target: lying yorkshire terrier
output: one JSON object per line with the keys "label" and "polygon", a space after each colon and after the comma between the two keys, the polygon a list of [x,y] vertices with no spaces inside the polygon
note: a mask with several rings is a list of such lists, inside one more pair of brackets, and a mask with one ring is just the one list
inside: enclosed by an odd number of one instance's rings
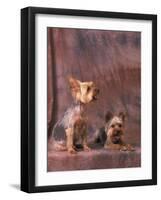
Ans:
{"label": "lying yorkshire terrier", "polygon": [[95,139],[94,139],[96,143],[100,143],[107,149],[125,151],[134,151],[134,149],[130,144],[126,144],[123,139],[124,134],[125,132],[124,128],[125,120],[125,114],[122,112],[119,113],[118,116],[112,116],[114,115],[110,112],[107,112],[106,116],[105,117],[105,126],[96,132]]}
{"label": "lying yorkshire terrier", "polygon": [[95,85],[93,82],[82,82],[71,77],[69,79],[70,90],[75,102],[75,104],[69,108],[67,110],[65,113],[63,118],[59,124],[63,126],[65,130],[66,134],[66,149],[71,153],[76,153],[76,145],[79,141],[85,151],[89,151],[90,149],[87,144],[87,122],[86,111],[85,109],[86,105],[95,100],[97,100],[97,96],[99,92],[99,90]]}

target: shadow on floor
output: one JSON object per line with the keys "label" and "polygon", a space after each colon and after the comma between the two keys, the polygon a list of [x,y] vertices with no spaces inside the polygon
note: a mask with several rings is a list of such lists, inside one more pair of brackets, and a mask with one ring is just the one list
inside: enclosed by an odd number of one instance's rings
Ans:
{"label": "shadow on floor", "polygon": [[20,190],[20,185],[18,184],[10,184],[11,187],[17,190]]}

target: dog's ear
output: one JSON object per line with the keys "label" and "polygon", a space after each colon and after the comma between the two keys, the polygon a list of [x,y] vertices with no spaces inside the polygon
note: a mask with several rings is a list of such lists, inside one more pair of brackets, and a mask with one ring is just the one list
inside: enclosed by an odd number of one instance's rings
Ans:
{"label": "dog's ear", "polygon": [[124,123],[126,116],[127,115],[123,112],[119,112],[118,117],[119,115],[119,119],[120,117]]}
{"label": "dog's ear", "polygon": [[113,116],[113,114],[109,111],[108,111],[105,116],[105,122],[107,123]]}
{"label": "dog's ear", "polygon": [[71,91],[74,96],[77,92],[81,91],[80,90],[80,81],[72,77],[68,77],[68,80]]}

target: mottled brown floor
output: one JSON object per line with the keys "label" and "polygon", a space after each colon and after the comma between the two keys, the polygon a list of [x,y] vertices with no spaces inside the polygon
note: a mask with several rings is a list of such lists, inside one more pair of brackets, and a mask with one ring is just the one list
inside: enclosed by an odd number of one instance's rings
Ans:
{"label": "mottled brown floor", "polygon": [[59,171],[78,170],[101,169],[116,168],[141,167],[141,153],[140,148],[137,147],[135,151],[133,152],[122,152],[118,151],[106,150],[98,146],[95,146],[92,150],[88,152],[78,151],[76,155],[72,155],[65,151],[59,152],[56,151],[51,149],[48,151],[48,171]]}

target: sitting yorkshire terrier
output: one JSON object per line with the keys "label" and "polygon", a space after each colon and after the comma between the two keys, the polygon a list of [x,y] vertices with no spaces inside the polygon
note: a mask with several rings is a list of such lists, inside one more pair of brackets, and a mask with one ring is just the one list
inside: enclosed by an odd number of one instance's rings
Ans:
{"label": "sitting yorkshire terrier", "polygon": [[59,124],[63,126],[65,130],[66,134],[66,147],[69,153],[76,153],[76,145],[78,142],[83,145],[82,146],[85,151],[89,151],[90,149],[87,144],[87,124],[86,109],[86,105],[95,100],[97,100],[97,96],[99,92],[99,88],[98,90],[93,82],[82,82],[71,77],[67,80],[69,80],[70,90],[75,102],[75,104],[68,108]]}
{"label": "sitting yorkshire terrier", "polygon": [[125,151],[134,151],[134,149],[130,144],[126,144],[123,139],[124,134],[125,132],[124,128],[125,120],[125,114],[122,112],[119,113],[118,116],[112,116],[114,115],[110,112],[107,112],[106,116],[105,117],[105,126],[96,132],[95,138],[95,142],[100,143],[107,149]]}

